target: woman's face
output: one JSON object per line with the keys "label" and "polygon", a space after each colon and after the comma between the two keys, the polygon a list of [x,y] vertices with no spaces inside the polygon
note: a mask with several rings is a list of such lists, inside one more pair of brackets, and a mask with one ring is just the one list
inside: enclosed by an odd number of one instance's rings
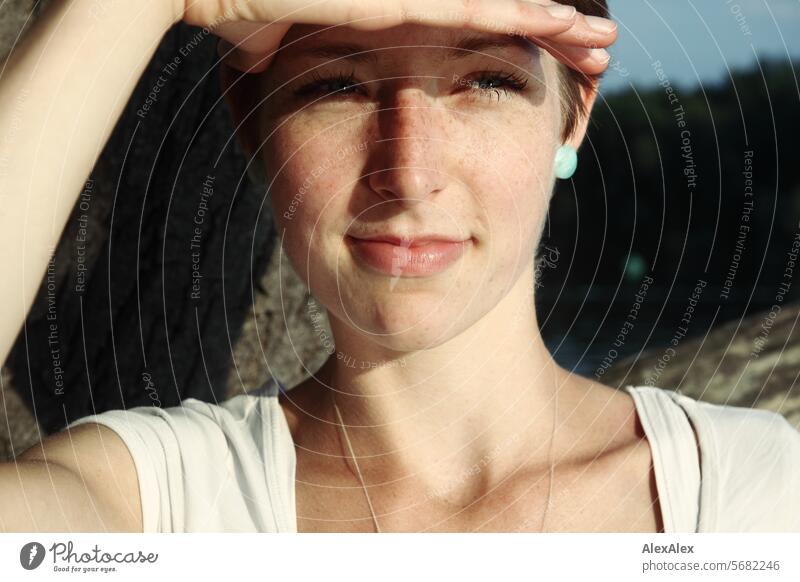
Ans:
{"label": "woman's face", "polygon": [[[562,122],[554,57],[515,36],[405,25],[377,32],[294,25],[283,42],[283,47],[261,81],[267,98],[260,115],[263,156],[271,184],[270,195],[285,250],[296,271],[331,315],[380,345],[397,350],[412,350],[435,346],[460,333],[487,314],[532,267],[533,254],[539,240],[553,185],[553,159],[559,143]],[[426,248],[410,241],[360,243],[351,239],[382,235],[411,236],[420,234],[434,235],[462,243],[432,243]]]}

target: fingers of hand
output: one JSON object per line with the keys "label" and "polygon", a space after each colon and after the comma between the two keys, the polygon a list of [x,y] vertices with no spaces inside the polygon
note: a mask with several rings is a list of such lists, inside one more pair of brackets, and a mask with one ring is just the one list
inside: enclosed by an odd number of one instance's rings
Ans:
{"label": "fingers of hand", "polygon": [[617,25],[611,20],[593,16],[588,16],[578,13],[574,25],[569,29],[560,33],[548,36],[548,40],[555,43],[593,48],[608,47],[617,40]]}
{"label": "fingers of hand", "polygon": [[[527,37],[547,50],[559,61],[572,68],[587,74],[595,75],[603,72],[608,66],[610,55],[603,47],[607,47],[617,40],[617,25],[612,20],[595,16],[588,16],[578,12],[574,17],[572,26],[561,32],[544,37]],[[550,5],[559,5],[554,2]]]}
{"label": "fingers of hand", "polygon": [[[400,21],[395,24],[417,23],[433,26],[465,28],[489,32],[538,36],[549,36],[569,30],[573,25],[577,15],[574,7],[547,0],[443,0],[433,3],[428,0],[396,0],[392,4],[403,5],[397,12],[400,16]],[[369,26],[365,20],[364,26]]]}
{"label": "fingers of hand", "polygon": [[576,22],[587,36],[597,43],[604,42],[604,34],[590,29],[574,7],[551,0],[435,0],[385,0],[379,1],[353,0],[330,0],[321,2],[311,2],[306,6],[294,8],[289,14],[273,17],[269,19],[309,24],[330,25],[344,25],[363,30],[378,30],[406,23],[417,23],[432,26],[460,28],[464,27],[489,32],[522,34],[526,36],[551,36],[570,30]]}
{"label": "fingers of hand", "polygon": [[545,49],[559,61],[569,67],[589,75],[599,75],[608,68],[610,60],[610,56],[608,52],[601,48],[593,48],[567,45],[553,42],[543,39],[531,39],[531,41]]}
{"label": "fingers of hand", "polygon": [[[292,22],[312,22],[318,24],[341,24],[364,30],[375,30],[406,23],[418,23],[432,26],[461,27],[482,31],[525,36],[535,42],[536,38],[549,41],[539,44],[566,65],[592,75],[607,68],[608,54],[601,49],[616,41],[616,25],[608,19],[584,16],[572,7],[550,0],[441,0],[433,4],[428,0],[390,0],[386,2],[346,2],[342,0],[314,4],[318,8],[311,13],[296,11],[292,13]],[[238,21],[222,24],[216,33],[237,48],[224,45],[226,62],[234,68],[248,72],[259,72],[267,68],[272,59],[268,53],[275,51],[290,24],[283,22],[266,25],[261,22]]]}
{"label": "fingers of hand", "polygon": [[[616,41],[617,25],[609,19],[585,15],[575,11],[574,7],[549,0],[449,0],[436,4],[436,10],[432,10],[429,0],[406,0],[406,4],[411,7],[404,12],[404,22],[417,22],[440,26],[460,26],[483,31],[524,36],[533,40],[537,38],[547,40],[542,46],[551,53],[549,46],[560,52],[553,56],[571,67],[589,74],[596,74],[605,70],[609,59],[608,53],[602,49]],[[417,13],[412,9],[417,3],[421,6]],[[447,4],[453,4],[448,11]]]}

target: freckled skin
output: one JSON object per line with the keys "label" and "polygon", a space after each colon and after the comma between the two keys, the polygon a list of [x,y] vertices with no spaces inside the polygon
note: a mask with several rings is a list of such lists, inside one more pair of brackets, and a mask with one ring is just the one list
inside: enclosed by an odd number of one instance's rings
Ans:
{"label": "freckled skin", "polygon": [[[261,113],[264,158],[274,184],[269,195],[288,256],[298,274],[333,317],[369,335],[372,340],[392,349],[416,349],[441,343],[472,325],[493,308],[529,267],[541,233],[553,185],[552,165],[561,127],[555,60],[547,53],[536,54],[517,48],[495,48],[447,62],[440,57],[467,32],[405,25],[378,35],[357,31],[333,30],[307,36],[319,27],[295,26],[283,42],[285,48],[262,79],[265,92],[271,95]],[[473,237],[473,243],[461,260],[439,275],[425,278],[392,278],[367,271],[355,261],[342,241],[349,228],[363,232],[420,231]],[[376,63],[353,63],[298,56],[302,48],[336,41],[357,43],[375,50]],[[351,72],[360,84],[357,95],[299,98],[292,92],[319,76]],[[529,82],[521,93],[501,90],[481,92],[453,79],[469,79],[486,70],[517,74]]]}
{"label": "freckled skin", "polygon": [[[377,33],[293,25],[271,67],[258,80],[267,102],[244,133],[245,145],[257,142],[272,184],[269,195],[289,260],[329,315],[336,350],[316,373],[281,398],[297,452],[298,531],[373,531],[369,513],[352,466],[339,458],[343,450],[329,396],[336,393],[357,449],[385,531],[538,531],[552,484],[556,494],[546,523],[548,531],[661,531],[652,461],[631,396],[558,367],[541,338],[533,300],[533,255],[541,234],[553,188],[553,160],[561,139],[563,121],[557,63],[549,53],[496,46],[464,59],[444,61],[441,54],[473,33],[405,25]],[[355,260],[344,240],[348,230],[360,234],[426,232],[472,238],[472,245],[459,260],[437,275],[417,278],[377,274]],[[356,62],[308,56],[308,50],[342,43],[357,44],[375,59]],[[486,71],[521,77],[514,90],[488,82]],[[492,467],[453,485],[453,475],[466,475],[489,454]],[[587,118],[582,116],[568,142],[577,149],[585,134]],[[583,93],[585,110],[591,111],[596,92]],[[554,459],[558,459],[555,484],[547,482]],[[240,90],[234,103],[245,102],[253,93]],[[553,441],[551,426],[560,427]]]}

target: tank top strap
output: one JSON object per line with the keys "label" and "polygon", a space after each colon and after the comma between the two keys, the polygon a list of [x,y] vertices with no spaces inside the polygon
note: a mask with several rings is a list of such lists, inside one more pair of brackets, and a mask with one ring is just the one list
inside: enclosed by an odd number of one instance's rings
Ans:
{"label": "tank top strap", "polygon": [[249,395],[259,397],[263,405],[263,446],[268,453],[266,457],[265,476],[274,507],[279,508],[274,514],[276,531],[297,533],[296,500],[296,453],[292,435],[285,415],[278,398],[280,394],[288,391],[285,384],[271,377],[255,390],[250,391]]}
{"label": "tank top strap", "polygon": [[248,395],[257,396],[262,396],[273,397],[278,395],[287,391],[285,386],[280,382],[274,378],[270,378],[256,389],[250,391]]}
{"label": "tank top strap", "polygon": [[635,386],[629,385],[624,388],[633,396],[639,418],[651,448],[659,500],[665,533],[682,533],[698,531],[700,510],[701,476],[696,436],[686,413],[671,391],[653,386]]}

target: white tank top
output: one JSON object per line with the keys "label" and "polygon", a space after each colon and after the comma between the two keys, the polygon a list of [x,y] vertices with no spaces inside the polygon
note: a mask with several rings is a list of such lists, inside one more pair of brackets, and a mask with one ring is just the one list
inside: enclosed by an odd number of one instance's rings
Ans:
{"label": "white tank top", "polygon": [[[121,437],[133,457],[139,482],[144,532],[296,532],[295,447],[277,394],[286,387],[271,379],[261,388],[214,405],[189,397],[173,408],[140,406],[126,410],[113,410],[80,418],[68,427],[95,421],[112,429]],[[702,402],[672,391],[650,386],[625,386],[633,399],[651,450],[665,532],[800,532],[800,433],[780,413]]]}

